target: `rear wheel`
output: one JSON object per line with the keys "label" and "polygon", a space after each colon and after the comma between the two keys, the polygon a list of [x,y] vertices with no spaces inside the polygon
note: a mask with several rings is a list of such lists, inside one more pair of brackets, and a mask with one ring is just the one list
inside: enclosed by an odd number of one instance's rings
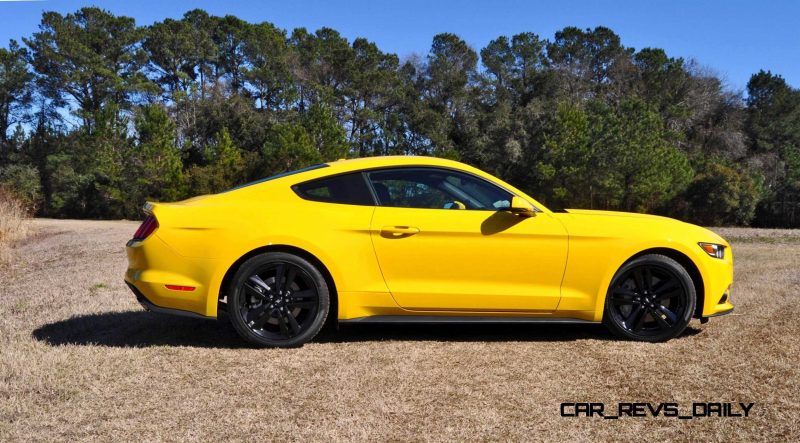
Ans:
{"label": "rear wheel", "polygon": [[679,335],[685,330],[695,309],[696,293],[692,280],[686,270],[674,260],[663,255],[651,254],[634,259],[622,266],[613,279],[607,294],[603,321],[612,332],[621,337],[628,339],[653,342],[666,341]]}
{"label": "rear wheel", "polygon": [[311,340],[323,326],[329,310],[329,292],[325,279],[317,268],[302,257],[282,252],[272,252],[258,255],[247,260],[238,270],[232,280],[229,290],[228,310],[233,326],[242,337],[253,344],[266,347],[294,347],[299,346]]}

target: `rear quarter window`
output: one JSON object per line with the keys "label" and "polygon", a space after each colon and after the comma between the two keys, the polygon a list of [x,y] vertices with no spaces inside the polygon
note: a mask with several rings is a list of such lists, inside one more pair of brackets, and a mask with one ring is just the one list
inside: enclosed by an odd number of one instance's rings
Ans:
{"label": "rear quarter window", "polygon": [[375,204],[372,196],[368,188],[365,180],[361,172],[356,172],[318,179],[295,185],[293,189],[297,195],[304,199],[314,201],[330,203],[357,205],[367,205],[371,206]]}

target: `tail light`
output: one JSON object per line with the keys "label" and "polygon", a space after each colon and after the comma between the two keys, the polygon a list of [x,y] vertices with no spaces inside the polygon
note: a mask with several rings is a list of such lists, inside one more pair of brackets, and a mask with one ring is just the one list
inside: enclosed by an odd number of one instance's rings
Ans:
{"label": "tail light", "polygon": [[139,227],[133,236],[133,240],[140,241],[145,239],[155,231],[159,227],[158,223],[156,219],[153,215],[148,215],[143,222]]}

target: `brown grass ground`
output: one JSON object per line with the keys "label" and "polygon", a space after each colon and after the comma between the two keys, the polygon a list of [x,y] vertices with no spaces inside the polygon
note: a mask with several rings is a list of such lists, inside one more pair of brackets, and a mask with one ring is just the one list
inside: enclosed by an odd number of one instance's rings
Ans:
{"label": "brown grass ground", "polygon": [[[800,259],[800,233],[789,231],[724,230],[734,243],[736,270],[734,298],[737,312],[701,326],[695,321],[686,335],[662,345],[615,341],[600,326],[359,326],[326,333],[304,348],[289,350],[246,349],[228,324],[144,313],[121,282],[125,264],[123,244],[137,226],[134,222],[32,221],[36,234],[17,247],[15,262],[0,275],[0,441],[61,440],[378,440],[382,441],[461,440],[795,440],[800,438],[798,391]],[[709,418],[686,421],[663,418],[609,420],[559,417],[559,403],[566,401],[619,401],[680,402],[684,407],[695,401],[756,402],[748,419]]]}

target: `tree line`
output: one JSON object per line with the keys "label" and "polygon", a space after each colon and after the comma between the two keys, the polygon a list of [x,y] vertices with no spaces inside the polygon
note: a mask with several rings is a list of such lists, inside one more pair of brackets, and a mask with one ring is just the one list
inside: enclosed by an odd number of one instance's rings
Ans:
{"label": "tree line", "polygon": [[360,37],[350,42],[333,29],[285,31],[267,22],[250,23],[233,16],[215,17],[200,9],[147,26],[98,8],[84,8],[72,13],[44,12],[37,32],[0,50],[0,182],[34,205],[41,216],[85,218],[138,218],[144,200],[166,201],[215,192],[264,176],[338,158],[396,154],[433,155],[461,160],[507,179],[551,207],[572,207],[655,212],[709,225],[800,226],[800,92],[773,73],[761,71],[751,77],[745,93],[729,90],[718,77],[693,61],[669,56],[662,48],[627,48],[611,29],[566,27],[548,39],[529,32],[495,38],[478,52],[453,33],[435,35],[428,53],[401,58]]}

